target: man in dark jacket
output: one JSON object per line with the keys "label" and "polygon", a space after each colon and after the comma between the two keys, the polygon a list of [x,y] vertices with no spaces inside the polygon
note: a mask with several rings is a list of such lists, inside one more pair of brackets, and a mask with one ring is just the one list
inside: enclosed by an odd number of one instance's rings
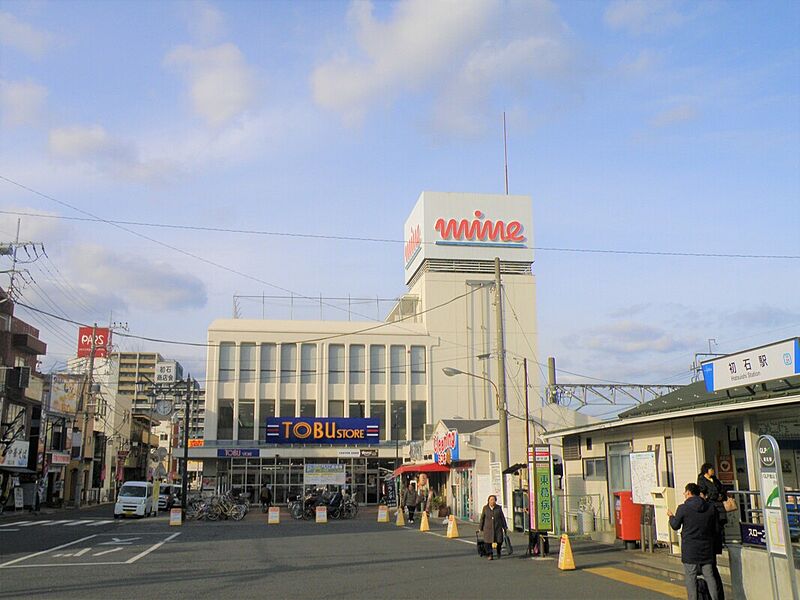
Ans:
{"label": "man in dark jacket", "polygon": [[716,564],[715,541],[718,535],[719,521],[716,507],[700,497],[700,487],[694,483],[690,483],[685,486],[684,503],[678,507],[675,514],[667,510],[670,526],[676,531],[681,529],[681,555],[685,573],[685,582],[688,594],[688,600],[697,600],[697,577],[701,572],[707,584],[712,600],[719,600],[720,595],[717,583],[718,577]]}

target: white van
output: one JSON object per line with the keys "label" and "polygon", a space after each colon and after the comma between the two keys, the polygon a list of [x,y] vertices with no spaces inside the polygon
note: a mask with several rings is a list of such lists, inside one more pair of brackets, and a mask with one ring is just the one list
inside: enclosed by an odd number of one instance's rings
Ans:
{"label": "white van", "polygon": [[157,501],[153,497],[153,484],[149,482],[137,481],[125,482],[119,492],[114,510],[114,517],[118,518],[122,516],[139,516],[144,517],[156,514],[157,508]]}

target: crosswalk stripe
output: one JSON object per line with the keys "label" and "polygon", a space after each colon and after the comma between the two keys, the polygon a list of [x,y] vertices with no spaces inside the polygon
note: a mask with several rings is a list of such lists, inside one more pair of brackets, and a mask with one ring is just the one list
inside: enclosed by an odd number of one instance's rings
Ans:
{"label": "crosswalk stripe", "polygon": [[44,526],[51,526],[59,524],[64,524],[69,523],[72,521],[70,520],[56,520],[45,524]]}
{"label": "crosswalk stripe", "polygon": [[76,520],[78,521],[69,522],[64,525],[65,527],[70,526],[75,526],[75,525],[91,523],[93,521],[89,520]]}
{"label": "crosswalk stripe", "polygon": [[115,521],[111,520],[101,520],[88,524],[87,527],[96,526],[104,524],[112,523]]}
{"label": "crosswalk stripe", "polygon": [[21,522],[16,522],[0,525],[0,528],[5,527],[9,527],[20,526],[27,523],[32,523],[29,521],[19,521]]}
{"label": "crosswalk stripe", "polygon": [[33,526],[39,524],[39,521],[28,521],[30,522],[26,522],[18,524],[18,526],[23,527],[28,527]]}

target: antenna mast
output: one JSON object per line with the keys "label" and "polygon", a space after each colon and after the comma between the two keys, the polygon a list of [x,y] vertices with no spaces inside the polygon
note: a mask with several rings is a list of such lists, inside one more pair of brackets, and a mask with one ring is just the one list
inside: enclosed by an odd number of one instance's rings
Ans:
{"label": "antenna mast", "polygon": [[509,193],[508,176],[508,166],[507,145],[506,122],[506,114],[504,110],[503,115],[503,121],[504,155],[504,163],[505,185],[505,194],[508,195]]}

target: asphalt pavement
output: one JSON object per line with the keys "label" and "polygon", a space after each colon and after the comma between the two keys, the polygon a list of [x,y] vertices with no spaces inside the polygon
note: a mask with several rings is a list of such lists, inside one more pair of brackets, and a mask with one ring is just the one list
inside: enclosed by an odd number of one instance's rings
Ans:
{"label": "asphalt pavement", "polygon": [[473,524],[459,523],[461,539],[447,539],[440,520],[433,519],[431,532],[376,522],[376,510],[362,510],[356,519],[323,524],[292,520],[284,508],[280,525],[267,525],[266,515],[252,510],[242,522],[191,522],[178,527],[169,525],[167,515],[142,519],[113,520],[111,504],[88,509],[44,515],[5,515],[0,522],[0,598],[54,598],[107,599],[139,597],[181,599],[315,598],[375,599],[420,597],[451,598],[554,598],[652,599],[678,596],[679,586],[619,569],[622,559],[618,552],[608,547],[575,545],[576,571],[558,571],[555,560],[522,559],[522,547],[514,555],[490,562],[477,556]]}

